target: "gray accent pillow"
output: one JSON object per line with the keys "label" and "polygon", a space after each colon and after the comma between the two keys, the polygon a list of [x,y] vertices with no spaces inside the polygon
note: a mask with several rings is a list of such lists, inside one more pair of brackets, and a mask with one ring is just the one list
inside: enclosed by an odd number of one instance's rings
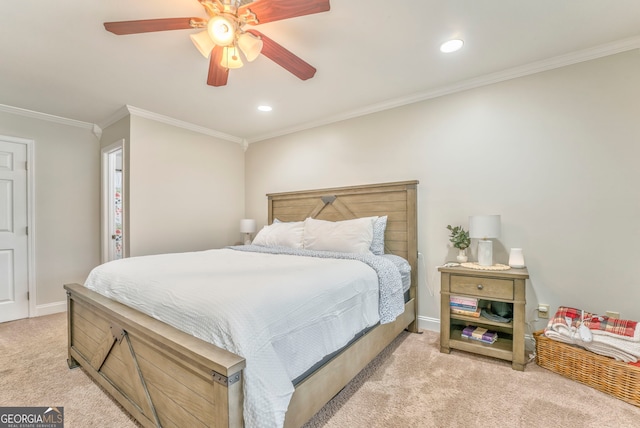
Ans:
{"label": "gray accent pillow", "polygon": [[373,239],[370,247],[370,251],[375,255],[384,255],[384,236],[386,228],[387,222],[387,216],[379,216],[373,224]]}

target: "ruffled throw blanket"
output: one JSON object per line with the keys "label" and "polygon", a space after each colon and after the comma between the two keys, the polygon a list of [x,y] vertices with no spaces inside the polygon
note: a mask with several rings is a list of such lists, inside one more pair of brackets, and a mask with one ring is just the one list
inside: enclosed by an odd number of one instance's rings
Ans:
{"label": "ruffled throw blanket", "polygon": [[[585,312],[579,309],[561,306],[548,324],[544,332],[545,336],[551,339],[573,345],[577,345],[597,354],[611,357],[619,361],[635,363],[640,359],[640,323],[635,321],[616,319]],[[585,337],[581,335],[579,329],[581,324],[585,325],[591,333]]]}

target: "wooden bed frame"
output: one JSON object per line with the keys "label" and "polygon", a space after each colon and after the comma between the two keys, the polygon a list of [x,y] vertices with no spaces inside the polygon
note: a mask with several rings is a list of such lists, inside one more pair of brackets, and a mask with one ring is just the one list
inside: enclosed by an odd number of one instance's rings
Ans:
{"label": "wooden bed frame", "polygon": [[[68,309],[68,362],[70,369],[80,366],[144,427],[243,427],[243,401],[242,378],[245,359],[194,337],[77,284],[66,284]],[[385,238],[385,252],[400,255],[408,260],[412,268],[410,299],[405,305],[405,312],[392,323],[377,326],[342,351],[296,386],[285,419],[285,427],[300,427],[314,415],[403,330],[417,332],[417,181],[401,182],[297,192],[268,194],[268,220],[295,221],[310,217],[328,220],[338,220],[377,215],[389,215]]]}

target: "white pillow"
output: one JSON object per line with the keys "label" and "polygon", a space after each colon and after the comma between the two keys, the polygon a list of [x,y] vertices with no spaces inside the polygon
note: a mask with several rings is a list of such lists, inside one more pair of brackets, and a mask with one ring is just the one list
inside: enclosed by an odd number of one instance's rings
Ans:
{"label": "white pillow", "polygon": [[261,229],[253,240],[252,244],[263,246],[282,246],[299,249],[303,248],[303,244],[304,222],[300,221],[298,222],[276,222]]}
{"label": "white pillow", "polygon": [[304,227],[303,240],[305,249],[314,250],[343,252],[354,253],[370,253],[370,248],[373,237],[373,223],[377,217],[367,217],[363,218],[333,222],[308,218],[304,221]]}

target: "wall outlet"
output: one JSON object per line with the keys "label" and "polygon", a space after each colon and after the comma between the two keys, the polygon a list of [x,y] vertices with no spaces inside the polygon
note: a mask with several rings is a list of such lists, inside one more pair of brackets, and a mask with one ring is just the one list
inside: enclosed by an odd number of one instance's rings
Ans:
{"label": "wall outlet", "polygon": [[537,312],[538,310],[538,317],[541,318],[548,319],[549,317],[549,312],[550,306],[547,304],[539,304],[538,307]]}
{"label": "wall outlet", "polygon": [[606,316],[610,318],[614,318],[616,319],[620,318],[620,314],[619,312],[611,311],[606,311]]}

